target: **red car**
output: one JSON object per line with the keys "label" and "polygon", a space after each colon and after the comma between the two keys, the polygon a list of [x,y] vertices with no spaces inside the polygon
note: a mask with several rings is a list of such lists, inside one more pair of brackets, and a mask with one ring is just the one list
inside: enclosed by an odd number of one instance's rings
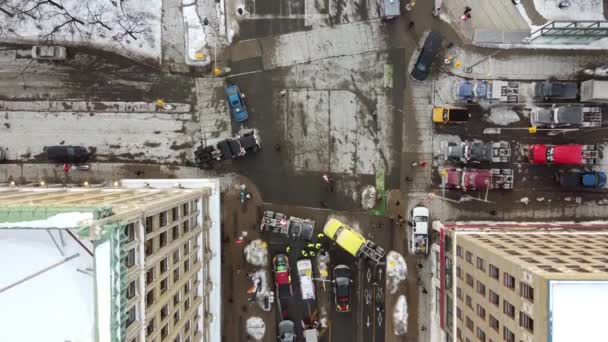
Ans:
{"label": "red car", "polygon": [[275,283],[277,288],[278,294],[279,299],[290,297],[294,294],[293,293],[291,282],[290,270],[288,257],[284,254],[276,254],[273,259],[273,268],[275,275]]}

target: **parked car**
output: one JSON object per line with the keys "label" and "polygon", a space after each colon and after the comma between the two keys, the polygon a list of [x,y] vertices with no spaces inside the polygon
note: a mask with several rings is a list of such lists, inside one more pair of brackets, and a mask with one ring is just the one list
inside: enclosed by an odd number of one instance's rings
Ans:
{"label": "parked car", "polygon": [[61,145],[57,146],[49,146],[45,147],[46,155],[49,162],[54,163],[61,164],[59,163],[78,164],[83,163],[87,161],[89,157],[88,152],[86,148],[82,146],[66,146]]}
{"label": "parked car", "polygon": [[296,340],[295,325],[293,321],[287,320],[282,320],[278,325],[278,341],[281,342],[295,342]]}
{"label": "parked car", "polygon": [[547,81],[543,82],[533,82],[533,94],[534,98],[538,99],[549,100],[569,100],[576,99],[578,92],[578,87],[576,82],[560,82]]}
{"label": "parked car", "polygon": [[36,59],[47,60],[65,60],[67,57],[67,51],[65,47],[57,46],[38,46],[32,46],[32,58]]}
{"label": "parked car", "polygon": [[292,286],[291,282],[290,269],[288,257],[284,254],[276,254],[273,259],[273,268],[275,275],[275,283],[277,288],[278,294],[279,299],[287,298],[292,296],[293,294]]}
{"label": "parked car", "polygon": [[428,240],[429,210],[430,209],[420,206],[416,206],[411,212],[411,219],[408,223],[411,228],[410,238],[410,253],[417,255],[427,255],[429,245]]}
{"label": "parked car", "polygon": [[571,171],[560,171],[555,174],[556,181],[564,188],[574,189],[585,188],[604,188],[606,184],[607,178],[606,173],[598,171],[583,171],[573,170]]}
{"label": "parked car", "polygon": [[455,123],[457,124],[467,122],[471,117],[471,113],[467,108],[457,107],[434,107],[432,117],[433,122],[438,123],[445,123],[443,124]]}
{"label": "parked car", "polygon": [[313,276],[312,271],[312,263],[310,259],[303,259],[297,261],[297,269],[299,277],[300,286],[302,298],[304,300],[315,299],[315,287],[312,280]]}
{"label": "parked car", "polygon": [[245,104],[243,100],[244,97],[237,85],[233,85],[225,88],[226,93],[231,114],[233,118],[236,122],[242,122],[248,119],[248,113]]}
{"label": "parked car", "polygon": [[411,78],[416,81],[423,81],[428,77],[432,63],[441,46],[441,35],[437,32],[431,31],[426,38],[419,56],[411,72]]}
{"label": "parked car", "polygon": [[352,276],[351,271],[349,267],[345,265],[337,265],[334,269],[333,273],[334,277],[333,284],[334,282],[334,292],[335,296],[336,310],[340,312],[346,312],[350,311],[351,298],[352,292]]}

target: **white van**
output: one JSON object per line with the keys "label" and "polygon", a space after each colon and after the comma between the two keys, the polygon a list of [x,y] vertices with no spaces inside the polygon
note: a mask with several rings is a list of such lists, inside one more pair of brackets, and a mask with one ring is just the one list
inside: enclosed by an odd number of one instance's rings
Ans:
{"label": "white van", "polygon": [[302,297],[302,299],[306,300],[310,299],[315,300],[315,289],[313,281],[312,264],[311,259],[304,259],[297,262],[297,269],[299,277]]}

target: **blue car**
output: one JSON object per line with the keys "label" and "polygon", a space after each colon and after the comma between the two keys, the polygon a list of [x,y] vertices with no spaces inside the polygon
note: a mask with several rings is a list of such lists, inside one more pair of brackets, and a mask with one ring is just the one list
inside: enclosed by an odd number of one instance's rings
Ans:
{"label": "blue car", "polygon": [[244,103],[242,94],[239,88],[235,85],[225,87],[225,91],[227,96],[228,102],[233,119],[237,122],[242,122],[248,119],[248,113]]}
{"label": "blue car", "polygon": [[568,171],[566,172],[560,172],[556,174],[556,179],[562,187],[567,188],[575,189],[576,188],[602,188],[606,186],[607,177],[604,172],[594,171]]}

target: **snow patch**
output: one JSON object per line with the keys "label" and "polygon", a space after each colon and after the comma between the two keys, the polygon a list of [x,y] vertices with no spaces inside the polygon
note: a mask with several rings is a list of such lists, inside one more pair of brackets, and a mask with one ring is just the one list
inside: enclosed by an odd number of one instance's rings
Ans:
{"label": "snow patch", "polygon": [[538,13],[546,19],[551,20],[605,20],[603,13],[603,0],[568,0],[570,6],[561,10],[558,5],[564,0],[534,0],[534,6]]}
{"label": "snow patch", "polygon": [[6,222],[0,223],[0,228],[75,228],[86,222],[93,220],[93,213],[89,212],[72,212],[68,213],[62,213],[51,216],[46,219],[38,220],[14,222]]}
{"label": "snow patch", "polygon": [[394,335],[401,336],[406,334],[408,329],[408,322],[407,324],[408,316],[408,309],[407,300],[404,295],[400,295],[397,300],[395,306],[393,313]]}
{"label": "snow patch", "polygon": [[531,31],[535,31],[543,27],[543,25],[537,26],[539,25],[533,25],[533,24],[526,11],[523,5],[519,4],[516,4],[515,6],[524,20],[528,25],[531,29]]}
{"label": "snow patch", "polygon": [[268,252],[266,243],[259,239],[255,239],[244,248],[244,252],[246,259],[246,261],[255,266],[264,266],[267,264],[268,256]]}
{"label": "snow patch", "polygon": [[483,118],[484,121],[490,122],[500,126],[506,126],[520,121],[518,114],[514,111],[509,109],[497,108],[492,108],[489,115],[485,115]]}
{"label": "snow patch", "polygon": [[407,276],[407,265],[403,256],[399,253],[395,251],[390,251],[387,256],[386,263],[386,273],[389,286],[389,291],[391,294],[395,294],[401,281],[405,280]]}
{"label": "snow patch", "polygon": [[255,316],[254,316],[247,319],[246,324],[246,328],[247,334],[257,341],[261,340],[264,336],[265,332],[265,324],[262,318]]}
{"label": "snow patch", "polygon": [[197,12],[197,0],[182,0],[182,11],[185,29],[186,31],[186,52],[186,64],[204,66],[211,63],[211,58],[209,49],[207,47],[207,35],[200,17]]}

